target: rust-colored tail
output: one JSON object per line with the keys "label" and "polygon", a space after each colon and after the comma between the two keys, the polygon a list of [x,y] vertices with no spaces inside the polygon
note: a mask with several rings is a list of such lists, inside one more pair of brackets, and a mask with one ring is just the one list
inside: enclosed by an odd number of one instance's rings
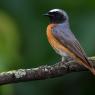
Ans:
{"label": "rust-colored tail", "polygon": [[92,62],[87,59],[85,62],[84,62],[80,60],[79,63],[85,67],[89,70],[90,70],[93,75],[95,75],[95,69],[92,63]]}
{"label": "rust-colored tail", "polygon": [[93,73],[91,74],[95,75],[95,68],[93,67],[88,69]]}
{"label": "rust-colored tail", "polygon": [[85,64],[82,64],[89,70],[90,70],[93,75],[95,75],[95,69],[92,63],[92,61],[91,63],[88,59],[88,61],[90,65],[89,66]]}
{"label": "rust-colored tail", "polygon": [[87,60],[89,64],[90,65],[86,67],[91,71],[94,76],[95,74],[95,69],[93,65],[92,61],[89,61],[87,58]]}

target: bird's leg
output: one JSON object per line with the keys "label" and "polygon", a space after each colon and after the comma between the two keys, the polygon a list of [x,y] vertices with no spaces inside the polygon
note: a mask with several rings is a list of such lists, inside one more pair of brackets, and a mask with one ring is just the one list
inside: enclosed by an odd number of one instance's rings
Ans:
{"label": "bird's leg", "polygon": [[70,62],[75,62],[73,58],[69,57],[62,57],[61,63],[60,61],[59,64],[61,67],[62,65],[67,63]]}
{"label": "bird's leg", "polygon": [[65,61],[65,57],[62,57],[62,62],[64,62]]}
{"label": "bird's leg", "polygon": [[70,61],[73,60],[71,57],[62,57],[62,62],[65,63]]}

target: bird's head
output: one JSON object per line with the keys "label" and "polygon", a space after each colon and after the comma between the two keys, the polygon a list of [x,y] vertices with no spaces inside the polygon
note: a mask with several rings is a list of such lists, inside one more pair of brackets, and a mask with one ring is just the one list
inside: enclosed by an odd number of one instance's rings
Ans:
{"label": "bird's head", "polygon": [[68,20],[68,16],[66,12],[64,10],[58,9],[53,9],[51,10],[47,13],[43,15],[50,17],[48,18],[50,18],[50,22],[53,23],[62,23]]}

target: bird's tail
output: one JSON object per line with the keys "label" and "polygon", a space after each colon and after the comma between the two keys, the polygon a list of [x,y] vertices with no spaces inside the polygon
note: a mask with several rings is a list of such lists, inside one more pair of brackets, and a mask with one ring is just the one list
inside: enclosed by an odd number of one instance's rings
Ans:
{"label": "bird's tail", "polygon": [[93,75],[95,75],[95,69],[91,60],[90,62],[87,58],[86,62],[82,62],[84,61],[80,62],[82,63],[83,66],[84,64],[84,68],[85,67],[89,70],[90,70]]}
{"label": "bird's tail", "polygon": [[89,69],[94,76],[95,74],[95,68],[93,67],[91,68],[89,68]]}
{"label": "bird's tail", "polygon": [[92,61],[87,60],[89,61],[87,62],[91,65],[87,66],[88,65],[84,66],[89,70],[90,70],[93,75],[95,75],[95,69],[93,65]]}

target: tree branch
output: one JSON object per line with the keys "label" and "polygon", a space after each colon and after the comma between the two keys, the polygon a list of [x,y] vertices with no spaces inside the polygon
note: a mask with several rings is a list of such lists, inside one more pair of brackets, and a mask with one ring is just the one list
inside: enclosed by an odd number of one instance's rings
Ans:
{"label": "tree branch", "polygon": [[[80,65],[75,63],[74,61],[70,61],[68,62],[63,63],[61,62],[57,63],[53,65],[49,66],[46,65],[35,68],[27,69],[22,69],[14,70],[6,72],[4,72],[0,73],[0,85],[12,83],[16,83],[28,81],[38,80],[42,80],[50,78],[54,78],[56,77],[63,76],[69,73],[74,72],[87,71],[87,69]],[[89,60],[92,61],[94,66],[95,66],[94,64],[95,62],[95,57],[90,57]]]}

